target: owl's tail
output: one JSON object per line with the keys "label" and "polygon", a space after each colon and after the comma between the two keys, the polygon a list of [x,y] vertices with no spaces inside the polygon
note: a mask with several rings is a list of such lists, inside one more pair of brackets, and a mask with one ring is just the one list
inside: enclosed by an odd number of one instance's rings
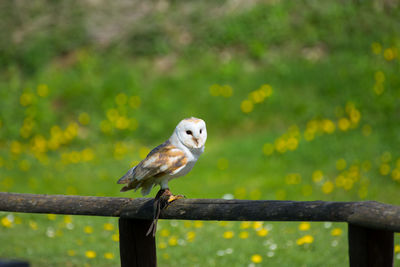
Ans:
{"label": "owl's tail", "polygon": [[134,172],[136,168],[136,166],[128,170],[128,172],[117,181],[117,184],[125,184],[131,182],[131,181],[134,177]]}

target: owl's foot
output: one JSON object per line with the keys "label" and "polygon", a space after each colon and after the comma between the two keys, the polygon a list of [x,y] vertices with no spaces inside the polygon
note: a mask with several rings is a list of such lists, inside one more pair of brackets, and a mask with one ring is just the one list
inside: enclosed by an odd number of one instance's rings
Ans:
{"label": "owl's foot", "polygon": [[174,201],[176,200],[185,198],[185,196],[183,195],[170,195],[168,199],[168,205]]}
{"label": "owl's foot", "polygon": [[182,198],[182,196],[178,195],[179,196],[175,196],[170,192],[169,188],[165,188],[167,189],[160,189],[157,194],[154,200],[153,209],[154,207],[153,221],[147,233],[146,232],[146,236],[152,233],[153,237],[155,236],[157,228],[157,225],[159,217],[161,210],[165,208],[173,201],[177,199]]}

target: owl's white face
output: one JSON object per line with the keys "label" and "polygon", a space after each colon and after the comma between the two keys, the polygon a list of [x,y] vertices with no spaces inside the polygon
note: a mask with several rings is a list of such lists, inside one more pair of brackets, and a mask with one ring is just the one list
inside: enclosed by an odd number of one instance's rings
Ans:
{"label": "owl's white face", "polygon": [[206,126],[205,122],[201,119],[196,118],[192,117],[193,118],[188,118],[181,121],[177,126],[175,131],[179,139],[184,145],[190,149],[197,148],[202,148],[205,144],[207,137],[207,133]]}

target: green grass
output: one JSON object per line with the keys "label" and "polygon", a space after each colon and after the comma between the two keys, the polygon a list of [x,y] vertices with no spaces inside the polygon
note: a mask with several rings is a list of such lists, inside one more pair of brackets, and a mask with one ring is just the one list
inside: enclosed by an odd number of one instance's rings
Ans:
{"label": "green grass", "polygon": [[[118,178],[147,151],[167,139],[180,119],[190,116],[200,117],[207,122],[208,136],[205,152],[190,174],[170,183],[171,190],[191,198],[220,198],[229,194],[240,199],[271,199],[348,201],[373,200],[399,205],[400,136],[399,113],[400,108],[399,39],[398,15],[390,9],[369,4],[341,4],[331,1],[323,4],[306,1],[299,3],[258,4],[208,19],[196,13],[181,17],[171,11],[170,16],[160,16],[153,27],[133,38],[139,46],[128,49],[123,45],[102,50],[82,35],[72,43],[54,43],[45,34],[39,43],[22,44],[3,58],[6,67],[0,72],[0,190],[5,192],[140,197],[139,193],[119,193]],[[256,254],[263,258],[258,265],[307,266],[335,266],[347,264],[347,226],[341,223],[311,223],[310,229],[301,231],[299,222],[263,222],[264,236],[259,228],[237,222],[203,222],[161,221],[157,238],[159,266],[248,266]],[[0,251],[0,258],[20,258],[29,260],[33,266],[112,266],[118,265],[117,218],[75,216],[71,217],[23,214],[0,213],[0,243],[8,243]],[[178,48],[162,21],[187,25],[193,42]],[[272,87],[272,94],[259,102],[250,95],[267,83]],[[15,51],[31,44],[31,53],[15,55]],[[51,47],[39,61],[42,41]],[[308,236],[309,244],[296,244],[302,236]],[[252,105],[246,114],[240,107],[250,101]],[[335,128],[324,129],[322,121],[331,123]],[[87,258],[86,251],[96,252],[95,258]],[[395,266],[400,266],[400,253],[396,253]],[[106,223],[113,225],[113,229],[104,229]],[[400,236],[396,235],[396,245],[400,245]],[[170,9],[181,10],[176,3]],[[275,150],[267,152],[269,146]]]}

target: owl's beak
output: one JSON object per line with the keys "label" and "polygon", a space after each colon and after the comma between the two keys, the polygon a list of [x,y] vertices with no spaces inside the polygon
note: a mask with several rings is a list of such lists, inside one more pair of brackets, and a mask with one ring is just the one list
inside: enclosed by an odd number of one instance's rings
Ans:
{"label": "owl's beak", "polygon": [[192,137],[192,139],[196,145],[197,148],[199,146],[198,139],[194,137]]}

